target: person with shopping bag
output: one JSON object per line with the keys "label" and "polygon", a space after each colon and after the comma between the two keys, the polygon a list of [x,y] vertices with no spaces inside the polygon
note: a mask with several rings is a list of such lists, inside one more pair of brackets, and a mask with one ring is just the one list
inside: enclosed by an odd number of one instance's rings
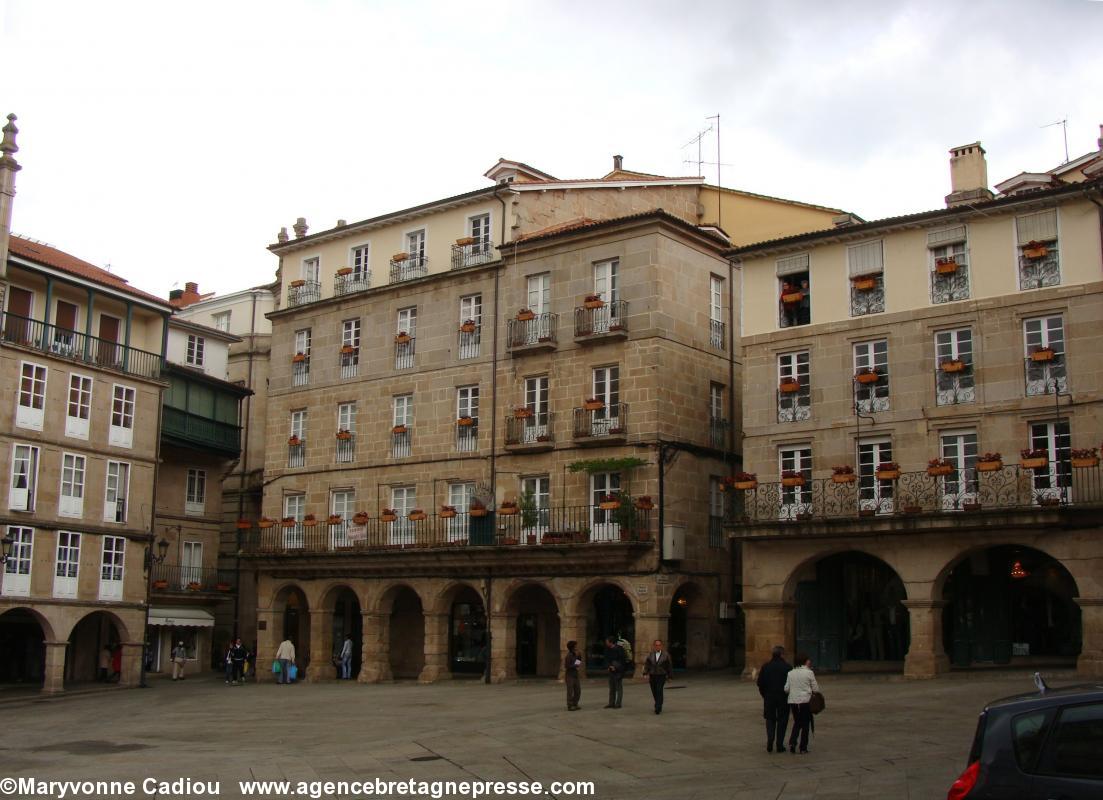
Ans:
{"label": "person with shopping bag", "polygon": [[291,670],[294,665],[296,654],[294,645],[289,638],[285,638],[280,644],[275,655],[275,661],[279,668],[277,682],[281,684],[286,684],[292,682],[296,677],[292,675]]}

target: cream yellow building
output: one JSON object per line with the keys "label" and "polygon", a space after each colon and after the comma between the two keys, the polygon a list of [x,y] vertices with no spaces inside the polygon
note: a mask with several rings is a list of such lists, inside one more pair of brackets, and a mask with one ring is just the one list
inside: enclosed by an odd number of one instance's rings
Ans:
{"label": "cream yellow building", "polygon": [[952,189],[947,208],[763,242],[735,249],[743,285],[743,474],[733,477],[730,535],[741,543],[749,670],[767,660],[774,643],[808,653],[825,669],[896,669],[917,678],[978,664],[1077,665],[1082,675],[1103,675],[1103,555],[1099,525],[1103,480],[1097,458],[1103,431],[1101,197],[1102,153],[1091,153],[1055,171],[1011,179],[993,196],[980,143],[951,150]]}

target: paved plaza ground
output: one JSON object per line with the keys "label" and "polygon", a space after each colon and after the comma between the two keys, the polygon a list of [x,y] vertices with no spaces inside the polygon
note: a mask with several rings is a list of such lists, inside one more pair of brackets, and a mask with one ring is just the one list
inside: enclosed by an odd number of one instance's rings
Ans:
{"label": "paved plaza ground", "polygon": [[[668,689],[664,714],[654,716],[647,684],[626,683],[623,709],[604,710],[605,684],[597,680],[584,682],[581,712],[566,712],[563,685],[545,680],[489,686],[467,679],[429,685],[340,683],[228,686],[212,676],[195,676],[178,684],[157,676],[148,690],[118,690],[45,699],[13,699],[0,705],[4,731],[0,752],[0,776],[92,780],[102,779],[185,778],[221,781],[221,797],[240,797],[237,781],[250,778],[302,780],[426,779],[593,780],[598,798],[759,799],[941,798],[963,767],[978,713],[986,700],[1032,689],[1029,675],[1020,671],[953,675],[933,681],[905,681],[897,677],[825,676],[820,679],[827,701],[807,756],[766,753],[760,700],[753,684],[723,673],[680,676]],[[1056,685],[1077,682],[1070,672],[1050,678]]]}

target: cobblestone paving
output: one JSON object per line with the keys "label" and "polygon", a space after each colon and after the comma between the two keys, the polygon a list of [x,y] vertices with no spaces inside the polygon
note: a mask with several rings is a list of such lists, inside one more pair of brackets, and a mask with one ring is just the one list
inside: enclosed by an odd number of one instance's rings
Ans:
{"label": "cobblestone paving", "polygon": [[[623,709],[604,710],[604,683],[585,681],[580,712],[566,712],[562,685],[539,681],[490,686],[466,679],[428,685],[342,683],[228,686],[212,677],[195,677],[180,683],[154,678],[152,688],[8,702],[0,706],[5,734],[0,741],[0,777],[84,780],[189,779],[220,782],[222,797],[239,797],[238,780],[255,779],[303,781],[404,780],[592,780],[599,798],[706,800],[918,798],[940,798],[963,767],[979,710],[986,701],[1033,688],[1026,673],[970,674],[919,682],[884,677],[826,676],[820,679],[827,701],[807,756],[767,753],[759,699],[754,685],[722,673],[681,677],[668,688],[663,715],[654,716],[646,683],[626,684]],[[1059,685],[1076,681],[1067,672],[1050,679]]]}

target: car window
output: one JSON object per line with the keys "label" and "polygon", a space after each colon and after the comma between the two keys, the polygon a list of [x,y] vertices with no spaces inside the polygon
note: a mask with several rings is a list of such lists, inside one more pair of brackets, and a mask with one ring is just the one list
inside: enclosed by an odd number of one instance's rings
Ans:
{"label": "car window", "polygon": [[1052,766],[1055,773],[1062,775],[1097,777],[1103,778],[1103,725],[1103,702],[1063,708],[1058,719],[1053,748]]}
{"label": "car window", "polygon": [[1026,772],[1034,771],[1054,712],[1050,709],[1036,711],[1016,716],[1012,719],[1011,727],[1014,752],[1019,768]]}

